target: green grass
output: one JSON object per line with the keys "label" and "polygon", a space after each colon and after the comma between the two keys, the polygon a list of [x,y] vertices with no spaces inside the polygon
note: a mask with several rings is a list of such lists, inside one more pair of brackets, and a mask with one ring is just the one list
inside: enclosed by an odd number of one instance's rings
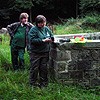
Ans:
{"label": "green grass", "polygon": [[56,30],[54,31],[56,35],[63,34],[61,35],[66,34],[73,34],[84,33],[88,33],[99,32],[99,30],[95,29],[94,29],[91,27],[85,28],[85,29],[80,26],[76,24],[77,25],[68,25],[68,27],[65,23],[65,25],[58,25],[56,26]]}
{"label": "green grass", "polygon": [[[61,34],[71,34],[84,33],[88,33],[99,32],[100,30],[99,26],[100,28],[100,24],[98,24],[99,22],[97,24],[97,18],[98,18],[100,21],[100,16],[99,19],[97,15],[97,17],[96,17],[92,16],[94,17],[89,16],[91,17],[87,16],[84,18],[78,19],[80,18],[74,19],[72,18],[67,20],[63,22],[61,23],[63,24],[57,24],[53,26],[55,27],[54,34],[58,35]],[[89,19],[90,17],[91,19],[92,20]],[[96,19],[96,23],[95,21]]]}
{"label": "green grass", "polygon": [[92,91],[84,89],[80,88],[82,87],[74,86],[68,86],[56,83],[49,83],[48,87],[43,89],[35,88],[30,87],[28,81],[29,79],[28,70],[26,70],[22,72],[18,71],[20,72],[12,72],[11,70],[7,71],[7,72],[1,69],[0,70],[0,100],[15,100],[13,99],[20,100],[100,100],[100,93],[96,94],[97,93],[96,90]]}
{"label": "green grass", "polygon": [[[9,41],[9,36],[6,36],[2,35],[3,39],[3,43],[1,44],[0,42],[0,100],[100,100],[100,87],[98,87],[90,89],[83,88],[78,86],[66,85],[65,85],[55,82],[54,83],[50,82],[47,88],[41,89],[37,88],[33,88],[29,86],[29,65],[30,67],[29,57],[28,53],[25,53],[25,67],[26,67],[25,71],[21,71],[17,72],[12,71],[11,60],[10,50]],[[63,25],[58,25],[57,28],[57,33],[65,33],[63,34],[70,33],[74,33],[74,32],[78,33],[83,32],[83,28],[82,30],[81,27],[73,25],[66,26],[67,24]],[[74,23],[76,23],[75,20]]]}
{"label": "green grass", "polygon": [[[47,88],[42,89],[30,87],[29,84],[29,57],[27,52],[25,55],[26,69],[25,71],[21,71],[17,72],[12,71],[11,65],[10,52],[9,41],[7,42],[8,41],[4,42],[3,40],[4,44],[0,44],[0,100],[100,100],[100,87],[95,88],[87,90],[77,86],[67,85],[63,85],[59,83],[55,82],[54,83],[50,82]],[[6,67],[9,67],[9,70],[4,70],[8,68]]]}

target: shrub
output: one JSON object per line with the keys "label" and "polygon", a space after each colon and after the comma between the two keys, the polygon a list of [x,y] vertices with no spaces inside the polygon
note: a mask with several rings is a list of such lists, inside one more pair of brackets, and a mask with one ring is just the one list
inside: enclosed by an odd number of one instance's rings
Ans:
{"label": "shrub", "polygon": [[100,28],[100,15],[96,14],[92,14],[85,16],[83,19],[83,21],[82,26],[87,27],[87,26],[95,28],[99,30]]}
{"label": "shrub", "polygon": [[84,14],[82,15],[86,14],[85,15],[87,14],[91,12],[91,13],[95,12],[99,12],[100,6],[100,0],[80,0],[80,6],[81,14]]}

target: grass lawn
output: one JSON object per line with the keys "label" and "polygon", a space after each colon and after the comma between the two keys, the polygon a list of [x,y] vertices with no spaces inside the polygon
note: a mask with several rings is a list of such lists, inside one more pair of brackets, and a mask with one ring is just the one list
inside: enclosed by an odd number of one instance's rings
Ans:
{"label": "grass lawn", "polygon": [[[25,67],[26,67],[25,71],[21,71],[17,72],[12,71],[11,62],[10,48],[9,43],[9,36],[2,35],[2,36],[0,35],[3,39],[3,43],[0,43],[0,100],[100,100],[100,86],[90,89],[83,88],[78,86],[66,85],[55,82],[54,83],[50,82],[49,83],[48,87],[43,89],[30,87],[29,84],[29,65],[30,67],[29,57],[28,53],[25,53]],[[80,21],[76,20],[78,21],[72,19],[69,24],[68,26],[68,23],[66,23],[63,25],[56,25],[56,30],[54,30],[54,33],[57,34],[70,34],[75,33],[92,32],[96,32],[99,30],[90,27],[83,29],[85,28],[81,27],[81,19]],[[72,24],[73,22],[73,26]]]}
{"label": "grass lawn", "polygon": [[70,86],[60,84],[56,82],[53,83],[51,82],[50,81],[48,87],[43,89],[30,87],[29,84],[29,57],[27,52],[25,55],[25,63],[26,69],[25,71],[13,72],[11,66],[10,51],[9,40],[8,42],[3,41],[3,44],[0,44],[0,100],[100,100],[100,87],[95,88],[91,89],[84,89],[78,86],[74,86],[70,85]]}
{"label": "grass lawn", "polygon": [[70,86],[59,84],[55,82],[56,83],[52,83],[50,82],[48,86],[48,87],[43,89],[30,87],[28,82],[29,78],[29,73],[28,75],[29,71],[28,70],[16,72],[10,71],[12,70],[6,71],[0,68],[0,100],[100,100],[100,92],[99,90],[100,88],[96,89],[89,89],[87,90],[77,86],[71,86],[70,84]]}

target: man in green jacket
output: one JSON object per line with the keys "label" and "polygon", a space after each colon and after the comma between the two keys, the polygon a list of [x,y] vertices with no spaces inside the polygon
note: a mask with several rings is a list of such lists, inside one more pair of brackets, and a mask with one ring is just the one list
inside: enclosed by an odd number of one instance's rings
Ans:
{"label": "man in green jacket", "polygon": [[[46,25],[46,18],[42,15],[38,15],[36,18],[35,23],[36,21],[36,26],[32,27],[31,30],[30,30],[28,35],[29,35],[30,51],[30,60],[31,64],[30,71],[30,84],[31,86],[35,86],[39,85],[41,87],[47,86],[48,84],[48,71],[47,64],[49,59],[50,43],[51,43],[55,40],[54,39],[53,35],[51,31]],[[39,81],[38,78],[38,74],[39,76]]]}
{"label": "man in green jacket", "polygon": [[32,24],[28,22],[28,14],[26,13],[21,13],[19,18],[20,20],[20,22],[16,22],[11,24],[7,26],[8,31],[11,38],[10,42],[11,48],[11,53],[12,65],[14,70],[24,69],[24,57],[25,49],[26,45],[28,50],[28,38],[27,38],[29,30],[30,30],[33,25]]}

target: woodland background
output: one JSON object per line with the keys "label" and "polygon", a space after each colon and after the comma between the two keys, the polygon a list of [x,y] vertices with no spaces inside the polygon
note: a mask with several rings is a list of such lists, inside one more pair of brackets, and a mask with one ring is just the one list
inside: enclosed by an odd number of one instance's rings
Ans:
{"label": "woodland background", "polygon": [[33,23],[35,18],[38,14],[42,14],[43,15],[47,18],[48,22],[52,23],[56,22],[60,23],[61,21],[61,19],[75,18],[79,17],[83,17],[88,14],[89,14],[93,13],[91,14],[97,13],[95,14],[100,14],[100,10],[99,12],[100,6],[100,0],[0,0],[0,28],[5,27],[6,27],[6,25],[14,22],[19,21],[19,16],[21,12],[27,12],[30,16],[29,21]]}

